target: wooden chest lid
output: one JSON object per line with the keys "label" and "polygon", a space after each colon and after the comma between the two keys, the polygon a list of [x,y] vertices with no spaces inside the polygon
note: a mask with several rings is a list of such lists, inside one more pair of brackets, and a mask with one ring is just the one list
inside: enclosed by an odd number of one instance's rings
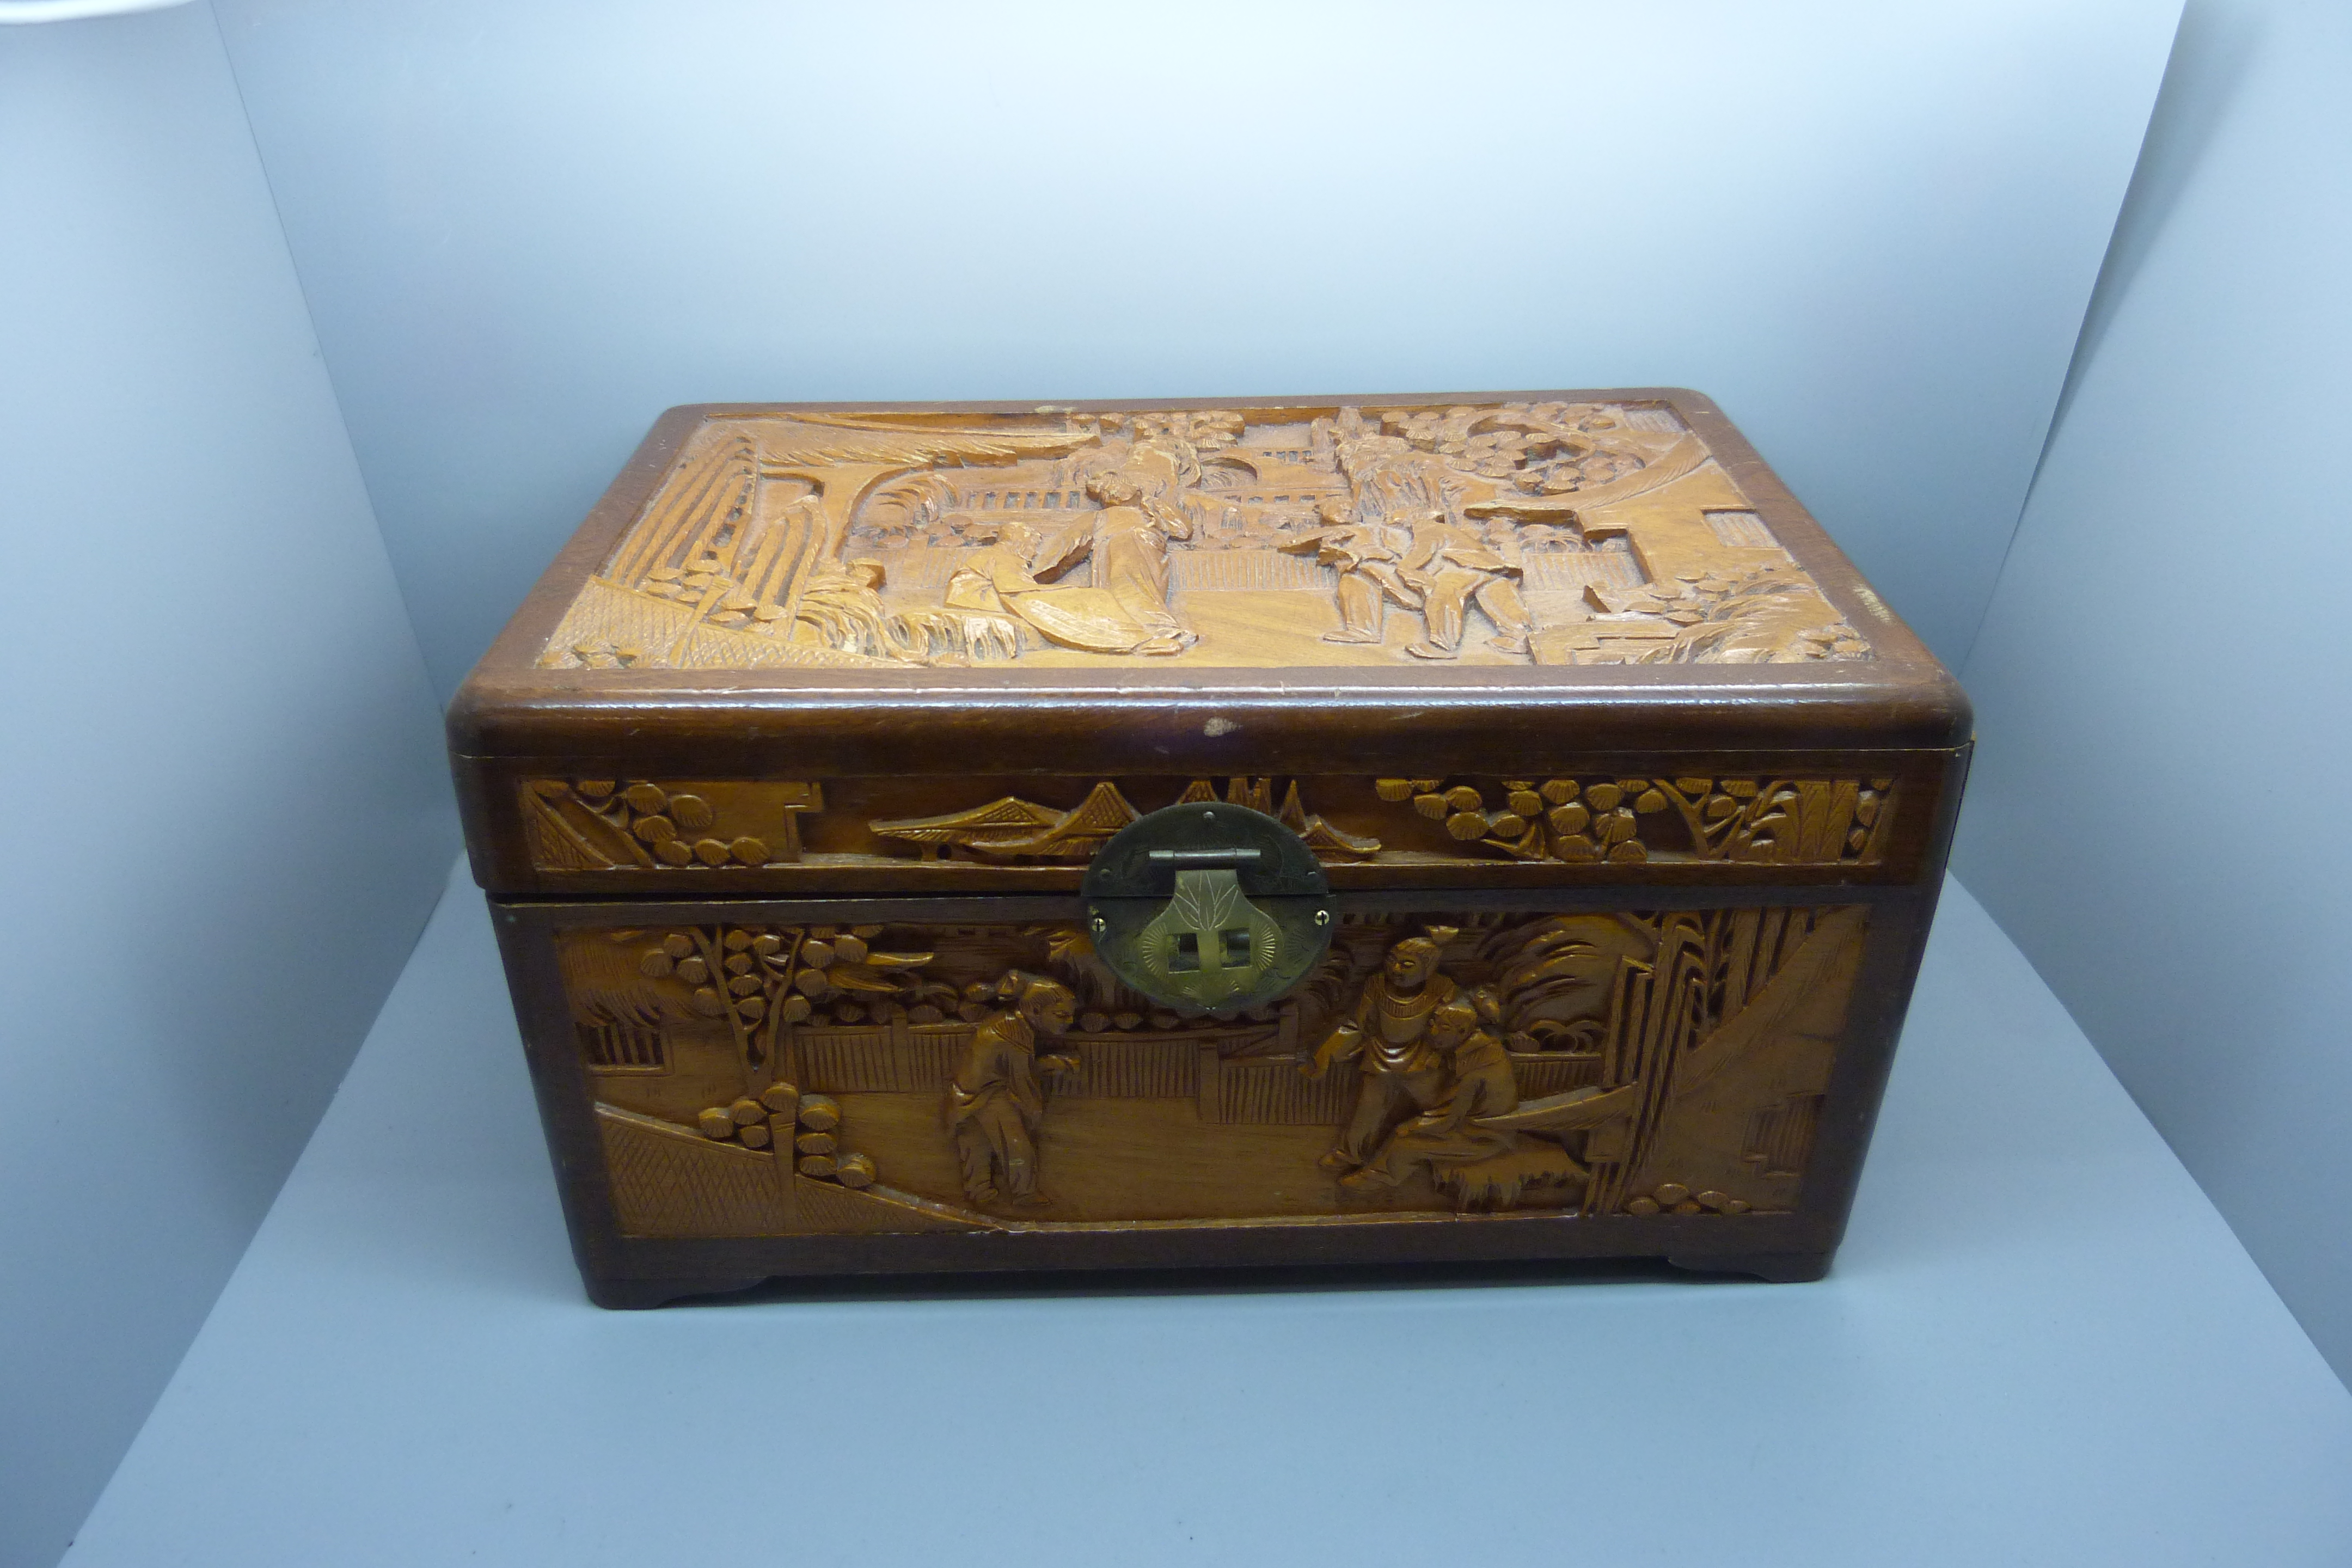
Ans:
{"label": "wooden chest lid", "polygon": [[1441,772],[1468,755],[1671,748],[1704,752],[1958,746],[1970,726],[1965,697],[1706,397],[1682,389],[1054,405],[710,405],[668,411],[464,685],[448,719],[458,765],[549,760],[792,775],[1083,773]]}

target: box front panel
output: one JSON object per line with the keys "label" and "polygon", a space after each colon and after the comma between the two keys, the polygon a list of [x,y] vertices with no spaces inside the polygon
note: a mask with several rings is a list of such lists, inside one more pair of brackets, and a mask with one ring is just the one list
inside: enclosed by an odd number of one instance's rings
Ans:
{"label": "box front panel", "polygon": [[[1183,1017],[1125,988],[1097,958],[1066,900],[502,909],[541,1090],[590,1271],[772,1273],[1163,1261],[1493,1256],[1821,1254],[1833,1241],[1916,954],[1916,901],[1881,891],[1847,900],[1735,904],[1698,894],[1625,908],[1589,900],[1348,898],[1328,953],[1309,981],[1276,1005],[1225,1018]],[[1432,1232],[1467,1225],[1489,1239],[1429,1247]]]}

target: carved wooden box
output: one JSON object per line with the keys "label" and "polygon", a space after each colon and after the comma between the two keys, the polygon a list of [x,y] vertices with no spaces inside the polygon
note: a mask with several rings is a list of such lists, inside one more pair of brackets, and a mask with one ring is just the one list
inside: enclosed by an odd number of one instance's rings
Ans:
{"label": "carved wooden box", "polygon": [[1638,1257],[1784,1279],[1817,1277],[1839,1238],[1940,881],[1970,741],[1966,699],[1706,397],[1654,390],[1105,405],[693,406],[667,413],[467,681],[449,721],[474,868],[491,900],[578,1258],[598,1302],[637,1306],[784,1275]]}

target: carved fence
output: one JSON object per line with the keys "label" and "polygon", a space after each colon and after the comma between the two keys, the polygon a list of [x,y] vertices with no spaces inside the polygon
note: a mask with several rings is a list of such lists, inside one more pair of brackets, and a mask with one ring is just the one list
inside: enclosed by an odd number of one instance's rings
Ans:
{"label": "carved fence", "polygon": [[[1221,1027],[1138,1034],[1072,1034],[1038,1048],[1077,1057],[1078,1072],[1055,1078],[1051,1092],[1070,1098],[1194,1100],[1202,1121],[1221,1124],[1338,1124],[1348,1116],[1360,1070],[1346,1063],[1312,1080],[1301,1075],[1295,1055],[1251,1056],[1276,1040],[1275,1026],[1240,1035]],[[914,1025],[896,1024],[793,1030],[799,1085],[818,1093],[944,1093],[970,1050],[975,1026],[968,1024]],[[1520,1096],[1528,1099],[1601,1083],[1603,1058],[1590,1053],[1521,1053],[1510,1057]]]}
{"label": "carved fence", "polygon": [[[896,1024],[792,1030],[800,1088],[819,1093],[902,1092],[943,1093],[970,1051],[975,1029],[971,1024],[910,1025]],[[1039,1051],[1076,1056],[1079,1071],[1055,1079],[1052,1092],[1075,1098],[1138,1099],[1196,1099],[1202,1058],[1213,1059],[1218,1044],[1247,1049],[1271,1039],[1276,1031],[1272,1027],[1236,1037],[1228,1027],[1133,1034],[1073,1034],[1056,1041],[1039,1041]]]}
{"label": "carved fence", "polygon": [[829,1094],[871,1092],[943,1092],[967,1054],[974,1030],[971,1025],[847,1026],[790,1031],[798,1063],[799,1085],[803,1090]]}
{"label": "carved fence", "polygon": [[1307,556],[1268,549],[1193,550],[1171,552],[1171,587],[1186,591],[1334,591],[1338,579],[1336,570]]}
{"label": "carved fence", "polygon": [[1057,1081],[1057,1092],[1078,1098],[1132,1099],[1192,1099],[1196,1094],[1199,1047],[1196,1037],[1171,1036],[1153,1038],[1081,1038],[1074,1042],[1080,1068],[1075,1082],[1066,1078]]}
{"label": "carved fence", "polygon": [[1523,557],[1523,579],[1526,591],[1531,595],[1553,594],[1580,595],[1586,586],[1633,588],[1642,586],[1645,581],[1638,563],[1626,552],[1605,549],[1530,553]]}
{"label": "carved fence", "polygon": [[1517,1091],[1522,1100],[1538,1098],[1602,1083],[1602,1057],[1598,1053],[1512,1053],[1508,1057]]}
{"label": "carved fence", "polygon": [[[1202,1096],[1204,1116],[1221,1123],[1338,1125],[1349,1117],[1361,1071],[1354,1063],[1341,1064],[1314,1080],[1302,1076],[1293,1058],[1225,1059],[1214,1065],[1217,1079],[1213,1094]],[[1601,1083],[1601,1058],[1596,1053],[1512,1054],[1509,1058],[1519,1095],[1528,1100]]]}
{"label": "carved fence", "polygon": [[1219,1064],[1218,1085],[1213,1100],[1214,1120],[1220,1123],[1338,1124],[1348,1115],[1360,1073],[1352,1064],[1342,1065],[1312,1080],[1302,1076],[1293,1059],[1277,1058],[1270,1060],[1228,1060]]}
{"label": "carved fence", "polygon": [[[1338,582],[1337,571],[1307,555],[1265,548],[1214,549],[1178,547],[1168,553],[1171,588],[1179,591],[1333,591]],[[928,595],[943,589],[955,572],[978,560],[982,552],[975,547],[915,545],[878,551],[887,587],[901,594]],[[1092,561],[1080,561],[1055,580],[1055,586],[1089,586],[1094,583]],[[1632,570],[1631,585],[1640,585],[1639,570]],[[1614,583],[1617,575],[1596,579]]]}

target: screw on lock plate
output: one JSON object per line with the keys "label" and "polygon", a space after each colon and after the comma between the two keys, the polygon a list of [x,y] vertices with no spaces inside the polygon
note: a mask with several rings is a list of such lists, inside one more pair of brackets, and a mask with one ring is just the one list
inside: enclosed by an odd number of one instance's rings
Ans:
{"label": "screw on lock plate", "polygon": [[1154,1001],[1183,1013],[1225,1012],[1258,1006],[1279,998],[1309,974],[1328,947],[1335,920],[1322,868],[1304,841],[1271,816],[1230,804],[1193,802],[1146,815],[1110,838],[1090,862],[1084,886],[1097,952],[1123,983]]}

